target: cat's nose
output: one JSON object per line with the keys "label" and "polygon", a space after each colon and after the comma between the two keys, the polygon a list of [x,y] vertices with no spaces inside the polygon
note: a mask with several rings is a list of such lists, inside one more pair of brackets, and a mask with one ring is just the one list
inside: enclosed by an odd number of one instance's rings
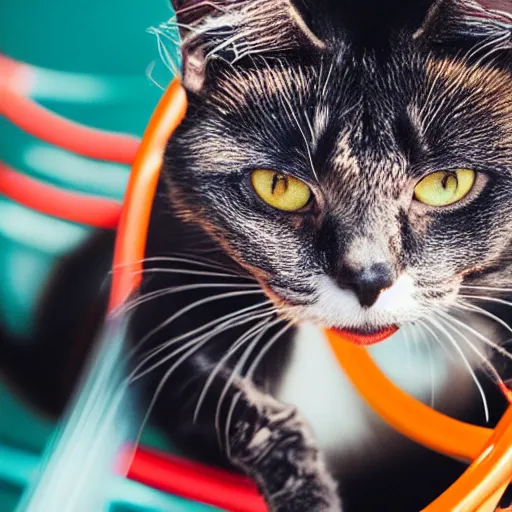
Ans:
{"label": "cat's nose", "polygon": [[347,288],[352,290],[358,298],[360,305],[366,309],[374,305],[382,291],[392,286],[396,278],[396,273],[393,267],[385,263],[377,263],[357,270],[353,269],[347,266],[343,266],[336,277],[336,281],[341,288]]}

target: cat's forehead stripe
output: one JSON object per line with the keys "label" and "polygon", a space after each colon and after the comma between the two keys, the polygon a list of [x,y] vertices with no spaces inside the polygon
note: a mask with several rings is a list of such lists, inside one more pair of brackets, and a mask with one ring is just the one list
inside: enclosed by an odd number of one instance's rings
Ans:
{"label": "cat's forehead stripe", "polygon": [[336,169],[345,174],[356,176],[360,175],[361,171],[359,159],[354,154],[350,145],[350,132],[342,132],[339,137],[335,154],[332,160],[333,165]]}
{"label": "cat's forehead stripe", "polygon": [[293,93],[303,97],[308,89],[308,78],[302,68],[288,68],[281,66],[275,68],[265,67],[254,72],[239,71],[235,69],[218,82],[218,86],[212,94],[209,100],[217,105],[227,104],[233,107],[238,108],[246,106],[249,101],[261,100],[278,95],[288,96]]}

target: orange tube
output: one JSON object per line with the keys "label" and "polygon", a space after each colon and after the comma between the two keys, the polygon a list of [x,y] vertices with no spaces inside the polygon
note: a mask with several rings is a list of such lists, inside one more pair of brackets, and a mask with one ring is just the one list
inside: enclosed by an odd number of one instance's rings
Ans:
{"label": "orange tube", "polygon": [[496,496],[498,490],[505,490],[512,476],[512,407],[510,407],[501,420],[481,454],[469,467],[463,475],[444,493],[435,501],[425,508],[423,512],[458,512],[477,511],[479,508],[484,511],[494,511],[497,506],[502,495]]}
{"label": "orange tube", "polygon": [[113,311],[123,304],[139,285],[141,278],[141,261],[144,257],[147,232],[153,200],[159,176],[166,144],[171,135],[181,122],[185,114],[187,106],[186,94],[178,79],[174,79],[160,101],[149,123],[134,161],[125,196],[124,204],[121,216],[115,248],[112,286],[109,306],[109,310]]}
{"label": "orange tube", "polygon": [[35,80],[35,74],[30,66],[24,63],[20,62],[0,53],[0,99],[1,101],[2,91],[10,90],[20,95],[28,95],[31,88]]}
{"label": "orange tube", "polygon": [[512,405],[508,409],[495,430],[470,425],[451,418],[431,409],[402,391],[384,376],[365,349],[354,345],[339,337],[335,331],[326,331],[327,337],[338,361],[359,392],[373,409],[399,432],[425,446],[455,458],[461,458],[474,461],[460,479],[442,495],[424,510],[424,512],[486,512],[494,510],[512,478]]}
{"label": "orange tube", "polygon": [[[497,507],[508,487],[509,483],[508,482],[500,488],[480,507],[478,509],[476,512],[500,512],[500,511],[504,512],[504,509],[498,509]],[[512,510],[509,509],[509,512],[512,512]]]}
{"label": "orange tube", "polygon": [[140,141],[137,137],[130,135],[113,133],[84,126],[49,111],[24,95],[30,87],[34,77],[30,67],[0,54],[0,113],[21,129],[35,137],[67,150],[90,158],[128,164],[132,164]]}
{"label": "orange tube", "polygon": [[434,450],[455,458],[462,458],[469,462],[475,459],[488,441],[492,433],[491,429],[469,425],[438,412],[430,408],[404,392],[385,377],[365,349],[357,346],[342,339],[333,331],[327,331],[327,337],[339,363],[358,391],[372,408],[386,421],[401,433],[417,442]]}

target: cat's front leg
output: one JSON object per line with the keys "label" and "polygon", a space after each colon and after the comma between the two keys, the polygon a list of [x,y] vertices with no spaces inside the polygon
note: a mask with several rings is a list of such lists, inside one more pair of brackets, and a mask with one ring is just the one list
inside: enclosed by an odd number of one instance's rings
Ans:
{"label": "cat's front leg", "polygon": [[305,421],[294,407],[280,403],[272,397],[245,383],[240,386],[238,394],[234,395],[231,410],[237,419],[228,430],[229,436],[226,447],[230,460],[258,483],[272,512],[341,512],[341,506],[336,484],[328,472],[309,427]]}

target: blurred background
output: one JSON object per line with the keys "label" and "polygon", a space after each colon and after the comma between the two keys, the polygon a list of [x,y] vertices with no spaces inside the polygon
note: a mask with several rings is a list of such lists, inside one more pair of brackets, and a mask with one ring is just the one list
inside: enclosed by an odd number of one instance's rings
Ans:
{"label": "blurred background", "polygon": [[[45,0],[6,0],[0,4],[0,95],[9,77],[10,65],[23,65],[30,75],[19,92],[56,114],[90,127],[140,137],[162,92],[173,76],[169,64],[177,55],[173,39],[163,30],[173,15],[169,0]],[[60,148],[29,135],[7,119],[0,110],[0,324],[18,339],[29,341],[37,304],[53,270],[62,258],[84,241],[93,228],[87,225],[69,222],[25,207],[2,190],[8,171],[83,197],[102,198],[116,204],[121,204],[129,172],[129,165],[91,159]],[[0,512],[14,511],[24,487],[55,427],[51,422],[23,406],[8,390],[0,375]],[[163,501],[138,484],[127,482],[116,491],[123,497],[119,504],[123,510],[147,510],[141,506]],[[160,446],[155,434],[148,434],[153,445]],[[180,505],[174,502],[172,510],[180,510]]]}

